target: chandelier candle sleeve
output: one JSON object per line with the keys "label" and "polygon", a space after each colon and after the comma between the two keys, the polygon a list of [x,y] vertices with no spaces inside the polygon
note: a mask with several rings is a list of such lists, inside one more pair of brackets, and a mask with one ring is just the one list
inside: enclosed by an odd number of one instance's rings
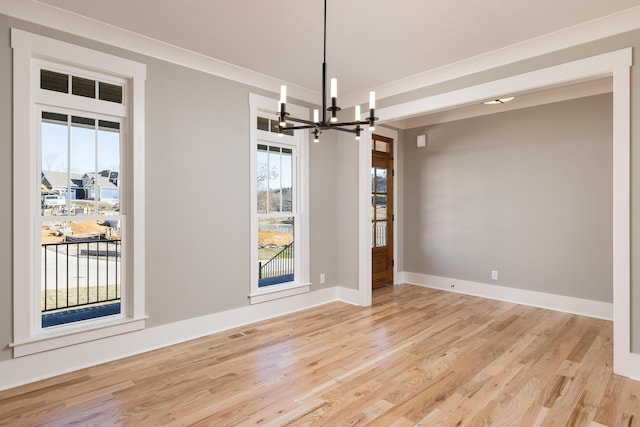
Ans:
{"label": "chandelier candle sleeve", "polygon": [[375,91],[370,91],[369,96],[369,102],[370,116],[368,120],[369,124],[369,130],[374,132],[375,128],[375,123],[376,119],[375,114]]}
{"label": "chandelier candle sleeve", "polygon": [[280,100],[281,103],[286,104],[286,85],[281,85]]}
{"label": "chandelier candle sleeve", "polygon": [[314,109],[313,114],[313,122],[315,123],[319,123],[319,111],[318,109]]}
{"label": "chandelier candle sleeve", "polygon": [[356,105],[355,108],[355,121],[359,121],[360,119],[361,113],[361,109],[360,105]]}
{"label": "chandelier candle sleeve", "polygon": [[337,111],[339,110],[337,106],[337,79],[333,77],[330,81],[330,86],[331,108],[331,114],[330,123],[337,123]]}

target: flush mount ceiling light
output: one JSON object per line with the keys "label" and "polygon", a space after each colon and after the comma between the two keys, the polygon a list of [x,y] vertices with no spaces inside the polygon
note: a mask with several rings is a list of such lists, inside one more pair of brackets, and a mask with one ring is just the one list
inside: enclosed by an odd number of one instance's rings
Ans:
{"label": "flush mount ceiling light", "polygon": [[[313,129],[314,137],[314,142],[319,142],[319,137],[323,130],[338,130],[355,134],[355,139],[360,140],[361,125],[368,125],[371,131],[375,130],[375,122],[377,119],[375,116],[375,92],[371,91],[369,95],[369,117],[364,120],[361,120],[360,104],[355,106],[355,114],[354,121],[348,122],[338,122],[337,113],[341,108],[337,106],[337,79],[333,78],[330,81],[330,88],[331,106],[327,108],[326,85],[327,78],[326,77],[327,68],[326,59],[326,36],[327,2],[324,0],[324,46],[322,70],[322,115],[321,119],[319,109],[314,109],[313,116],[313,121],[292,117],[286,110],[286,86],[282,84],[278,109],[279,121],[278,132],[280,136],[285,131],[304,129]],[[288,126],[287,121],[301,123],[301,125]],[[327,121],[327,111],[331,112],[331,117]]]}
{"label": "flush mount ceiling light", "polygon": [[516,97],[512,96],[510,97],[508,97],[491,100],[483,102],[483,104],[488,105],[503,104],[513,100]]}

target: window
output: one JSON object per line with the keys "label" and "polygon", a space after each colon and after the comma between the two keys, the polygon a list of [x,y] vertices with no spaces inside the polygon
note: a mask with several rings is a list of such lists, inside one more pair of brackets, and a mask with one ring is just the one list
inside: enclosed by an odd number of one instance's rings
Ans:
{"label": "window", "polygon": [[276,100],[251,94],[250,101],[251,113],[252,215],[252,281],[250,294],[252,303],[261,302],[309,291],[308,274],[309,253],[308,244],[308,203],[305,196],[308,188],[306,151],[308,146],[308,133],[298,131],[295,135],[292,131],[278,137],[275,113]]}
{"label": "window", "polygon": [[25,355],[144,328],[144,93],[145,65],[18,30],[12,28],[12,46],[14,53],[14,249],[14,357]]}

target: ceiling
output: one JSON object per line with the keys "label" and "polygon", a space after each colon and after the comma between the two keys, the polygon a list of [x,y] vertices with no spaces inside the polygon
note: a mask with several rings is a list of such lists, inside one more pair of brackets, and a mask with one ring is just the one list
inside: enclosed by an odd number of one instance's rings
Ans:
{"label": "ceiling", "polygon": [[[327,0],[327,49],[328,77],[337,77],[339,94],[351,94],[407,78],[411,76],[504,48],[639,6],[640,0],[539,0],[535,2],[522,0],[451,1],[436,0]],[[36,2],[80,15],[194,52],[211,57],[317,92],[321,90],[323,4],[322,0],[108,0],[38,0]]]}

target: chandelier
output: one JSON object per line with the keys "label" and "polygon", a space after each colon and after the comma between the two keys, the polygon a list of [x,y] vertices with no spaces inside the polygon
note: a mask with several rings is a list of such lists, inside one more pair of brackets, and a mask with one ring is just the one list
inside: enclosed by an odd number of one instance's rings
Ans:
{"label": "chandelier", "polygon": [[[287,113],[286,108],[286,85],[282,85],[278,109],[279,123],[278,128],[278,132],[281,136],[284,131],[290,131],[304,129],[313,129],[314,142],[319,142],[320,134],[325,130],[338,130],[355,134],[355,139],[359,140],[361,131],[363,130],[362,125],[368,125],[370,131],[375,130],[375,92],[371,91],[369,94],[369,116],[365,120],[361,120],[361,109],[360,105],[355,105],[355,114],[354,121],[346,122],[338,122],[337,113],[341,109],[337,104],[337,79],[333,77],[330,81],[330,90],[331,106],[327,108],[326,85],[327,79],[326,48],[327,30],[326,32],[327,9],[327,1],[324,0],[324,45],[322,69],[322,118],[318,109],[314,109],[313,114],[313,121],[294,117]],[[291,126],[286,121],[288,121],[302,124]],[[330,112],[330,117],[327,121],[327,112]]]}

